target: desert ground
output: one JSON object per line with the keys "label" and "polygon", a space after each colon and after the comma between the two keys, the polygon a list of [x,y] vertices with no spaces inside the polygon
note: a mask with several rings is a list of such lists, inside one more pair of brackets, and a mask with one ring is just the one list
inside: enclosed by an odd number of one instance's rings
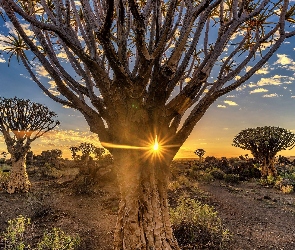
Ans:
{"label": "desert ground", "polygon": [[[176,207],[179,197],[187,197],[212,206],[220,219],[223,227],[228,230],[229,236],[226,244],[212,244],[204,242],[204,237],[213,240],[202,232],[196,237],[195,244],[183,245],[182,249],[215,249],[252,250],[257,249],[282,250],[295,250],[295,196],[293,192],[285,193],[271,185],[262,185],[258,178],[254,178],[233,182],[220,178],[196,178],[196,173],[192,173],[193,161],[183,161],[175,161],[171,167],[171,185],[169,189],[169,201],[171,208]],[[30,193],[22,194],[7,194],[3,188],[0,192],[0,234],[5,232],[8,225],[8,221],[22,215],[32,220],[25,234],[26,243],[32,246],[40,239],[45,231],[54,228],[59,228],[70,235],[79,235],[81,241],[78,250],[105,250],[112,249],[112,242],[113,234],[116,223],[116,216],[119,200],[119,190],[114,173],[110,172],[92,183],[88,183],[85,176],[76,175],[71,177],[63,175],[56,176],[41,176],[38,170],[30,168],[29,172],[32,188]],[[0,239],[0,249],[4,249],[4,241]],[[198,241],[203,242],[197,245]]]}

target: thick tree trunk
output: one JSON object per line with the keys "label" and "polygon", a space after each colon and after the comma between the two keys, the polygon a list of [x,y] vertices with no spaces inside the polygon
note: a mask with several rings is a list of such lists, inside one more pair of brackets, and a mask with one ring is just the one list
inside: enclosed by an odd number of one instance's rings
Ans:
{"label": "thick tree trunk", "polygon": [[118,217],[114,239],[115,250],[134,250],[138,249],[147,250],[155,249],[160,250],[179,249],[177,242],[173,235],[169,214],[169,209],[167,199],[167,185],[169,174],[169,166],[165,164],[157,157],[151,157],[147,161],[136,153],[126,150],[125,154],[113,155],[118,164],[118,176],[120,185],[121,197],[120,205],[118,213]]}
{"label": "thick tree trunk", "polygon": [[26,169],[25,159],[25,155],[20,157],[18,156],[16,161],[16,157],[12,156],[11,158],[12,162],[12,166],[9,179],[7,191],[9,193],[23,192],[27,192],[29,191],[31,186]]}
{"label": "thick tree trunk", "polygon": [[264,160],[262,167],[261,173],[263,178],[267,178],[267,176],[269,176],[276,177],[277,175],[277,171],[274,163],[275,161],[275,157],[266,157]]}

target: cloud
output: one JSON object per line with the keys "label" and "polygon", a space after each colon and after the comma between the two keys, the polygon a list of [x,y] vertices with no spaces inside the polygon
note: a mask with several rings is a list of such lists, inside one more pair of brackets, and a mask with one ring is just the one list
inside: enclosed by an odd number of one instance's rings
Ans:
{"label": "cloud", "polygon": [[255,89],[251,91],[250,90],[250,94],[257,93],[268,92],[268,90],[263,88],[258,88],[256,89]]}
{"label": "cloud", "polygon": [[274,77],[268,78],[262,78],[258,81],[257,86],[273,85],[280,85],[282,84],[280,80],[283,77],[281,76],[275,75]]}
{"label": "cloud", "polygon": [[36,73],[40,76],[50,78],[49,74],[42,65],[38,65],[38,64],[34,67],[36,67]]}
{"label": "cloud", "polygon": [[236,102],[228,100],[225,100],[224,103],[229,105],[230,106],[238,106],[238,104]]}
{"label": "cloud", "polygon": [[5,63],[7,61],[2,57],[0,57],[0,63]]}
{"label": "cloud", "polygon": [[226,108],[226,106],[224,105],[217,105],[218,108]]}
{"label": "cloud", "polygon": [[267,66],[266,66],[262,68],[257,71],[256,74],[268,74],[270,72]]}
{"label": "cloud", "polygon": [[277,64],[286,65],[291,64],[294,62],[285,54],[277,54],[278,60],[273,64]]}
{"label": "cloud", "polygon": [[271,94],[268,94],[262,96],[265,98],[270,98],[277,97],[279,96],[275,93]]}
{"label": "cloud", "polygon": [[248,87],[253,88],[253,87],[257,87],[257,84],[255,84],[252,82],[251,81],[248,85]]}

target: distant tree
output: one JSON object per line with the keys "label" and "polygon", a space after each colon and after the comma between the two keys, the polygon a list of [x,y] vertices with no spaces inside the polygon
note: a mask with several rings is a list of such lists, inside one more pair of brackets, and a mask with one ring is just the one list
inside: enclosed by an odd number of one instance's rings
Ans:
{"label": "distant tree", "polygon": [[45,163],[49,163],[50,165],[55,166],[57,165],[59,160],[62,156],[62,151],[58,149],[53,149],[51,150],[42,151],[41,153],[42,161]]}
{"label": "distant tree", "polygon": [[81,143],[78,147],[78,148],[82,153],[81,160],[85,161],[86,165],[89,161],[90,157],[91,154],[95,152],[96,147],[91,143],[83,142],[85,143]]}
{"label": "distant tree", "polygon": [[204,155],[206,151],[203,149],[198,149],[193,152],[199,157],[199,161],[201,162]]}
{"label": "distant tree", "polygon": [[[197,0],[115,0],[59,0],[0,0],[3,14],[15,29],[5,40],[1,48],[21,61],[31,77],[48,97],[62,104],[80,111],[89,125],[91,131],[97,134],[102,144],[113,155],[118,174],[121,193],[121,200],[116,229],[114,235],[114,249],[179,249],[172,232],[167,201],[167,191],[169,167],[175,155],[208,109],[216,100],[241,86],[262,67],[287,39],[295,35],[293,2],[285,0]],[[41,68],[57,87],[48,86],[48,80],[38,76]],[[159,146],[152,147],[157,138]]]}
{"label": "distant tree", "polygon": [[241,131],[233,140],[233,146],[243,148],[241,149],[250,150],[253,156],[262,163],[261,174],[263,177],[272,176],[276,176],[277,172],[274,164],[276,155],[279,151],[284,150],[288,148],[293,148],[295,144],[295,134],[283,128],[278,127],[264,126],[266,127],[249,128]]}
{"label": "distant tree", "polygon": [[77,153],[79,150],[79,148],[74,146],[72,146],[68,149],[70,149],[73,161],[74,160],[78,160],[80,157]]}
{"label": "distant tree", "polygon": [[100,161],[103,157],[103,156],[106,152],[106,150],[102,147],[97,147],[94,149],[94,153],[97,160]]}
{"label": "distant tree", "polygon": [[9,193],[20,192],[28,192],[30,188],[30,182],[26,170],[26,161],[25,163],[26,156],[31,147],[31,143],[45,133],[55,128],[60,123],[54,120],[56,114],[43,105],[29,101],[31,100],[20,99],[15,97],[16,98],[0,98],[0,131],[4,137],[7,149],[11,156],[12,166],[7,190]]}

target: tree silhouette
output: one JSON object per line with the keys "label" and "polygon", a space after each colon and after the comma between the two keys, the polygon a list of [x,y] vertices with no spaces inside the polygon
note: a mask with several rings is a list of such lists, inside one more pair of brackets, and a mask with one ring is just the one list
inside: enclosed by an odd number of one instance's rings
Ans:
{"label": "tree silhouette", "polygon": [[233,139],[233,146],[239,147],[243,149],[250,150],[253,156],[258,160],[262,162],[261,173],[263,177],[272,176],[276,176],[277,172],[274,163],[276,155],[279,151],[294,147],[295,143],[295,134],[283,128],[277,127],[266,126],[264,127],[251,128],[243,130]]}
{"label": "tree silhouette", "polygon": [[9,193],[20,192],[28,192],[30,188],[30,182],[26,170],[26,164],[25,162],[26,156],[31,147],[32,142],[57,126],[59,122],[54,120],[56,114],[48,109],[46,106],[23,99],[21,99],[14,97],[16,98],[0,98],[0,131],[4,137],[7,149],[11,156],[12,166],[7,190]]}
{"label": "tree silhouette", "polygon": [[[179,249],[173,235],[169,218],[166,187],[168,182],[169,166],[174,156],[208,108],[220,97],[239,87],[261,68],[283,43],[288,38],[294,35],[293,23],[294,9],[288,1],[278,1],[260,0],[256,1],[224,0],[197,1],[159,0],[110,0],[50,1],[0,0],[0,5],[19,35],[22,52],[16,54],[34,80],[46,95],[63,105],[79,110],[85,118],[92,132],[96,133],[103,146],[111,152],[116,166],[122,195],[114,239],[114,249]],[[54,83],[53,89],[48,87],[37,74],[40,64]],[[8,53],[16,53],[11,48],[11,41],[6,39]],[[158,147],[152,147],[157,138]],[[34,64],[30,62],[34,57]]]}
{"label": "tree silhouette", "polygon": [[201,162],[202,161],[202,157],[203,157],[206,151],[203,149],[198,149],[193,152],[199,157],[199,161]]}

